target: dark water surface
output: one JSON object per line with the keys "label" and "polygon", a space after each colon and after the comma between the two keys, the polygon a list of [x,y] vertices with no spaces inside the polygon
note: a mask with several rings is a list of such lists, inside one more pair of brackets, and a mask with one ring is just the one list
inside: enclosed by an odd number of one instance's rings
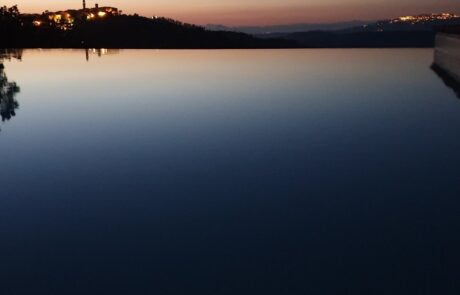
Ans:
{"label": "dark water surface", "polygon": [[8,294],[307,294],[460,294],[460,100],[430,69],[433,50],[151,51],[102,51],[101,58],[90,51],[87,63],[84,51],[54,50],[25,50],[21,60],[5,61],[4,74],[21,89],[15,96],[19,106],[0,128],[0,294]]}

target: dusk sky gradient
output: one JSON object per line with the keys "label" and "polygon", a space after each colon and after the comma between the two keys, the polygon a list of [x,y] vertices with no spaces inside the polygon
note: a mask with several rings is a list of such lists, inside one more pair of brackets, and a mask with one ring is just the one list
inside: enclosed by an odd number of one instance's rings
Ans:
{"label": "dusk sky gradient", "polygon": [[[150,16],[156,15],[170,17],[182,21],[201,25],[208,24],[241,25],[263,25],[305,23],[319,23],[355,20],[373,20],[390,18],[398,16],[434,12],[449,12],[460,13],[460,0],[255,0],[249,1],[243,0],[114,0],[87,0],[88,6],[93,6],[96,2],[103,6],[115,6],[127,13],[137,13],[141,15]],[[41,12],[47,9],[53,11],[71,8],[81,8],[81,0],[7,0],[2,2],[3,5],[11,5],[18,4],[21,12]]]}

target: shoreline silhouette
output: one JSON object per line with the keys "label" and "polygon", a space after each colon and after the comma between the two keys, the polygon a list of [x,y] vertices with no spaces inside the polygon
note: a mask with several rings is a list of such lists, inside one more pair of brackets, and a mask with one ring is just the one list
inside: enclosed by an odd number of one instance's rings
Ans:
{"label": "shoreline silhouette", "polygon": [[[45,12],[41,14],[21,14],[18,6],[0,7],[0,32],[2,36],[0,47],[7,48],[97,48],[156,49],[236,49],[303,48],[386,48],[433,47],[435,40],[434,26],[460,24],[460,17],[454,15],[449,19],[437,19],[437,15],[423,22],[400,22],[396,24],[394,20],[341,30],[331,31],[314,31],[252,35],[240,32],[224,30],[210,30],[200,26],[184,23],[166,17],[144,17],[137,14],[127,15],[114,7],[102,7],[86,8],[85,3],[83,9],[73,9],[57,12]],[[425,15],[419,17],[425,20]]]}

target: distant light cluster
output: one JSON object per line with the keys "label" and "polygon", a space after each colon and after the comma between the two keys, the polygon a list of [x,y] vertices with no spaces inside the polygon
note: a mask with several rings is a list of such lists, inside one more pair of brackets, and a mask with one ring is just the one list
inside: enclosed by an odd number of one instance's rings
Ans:
{"label": "distant light cluster", "polygon": [[434,13],[430,14],[426,14],[415,16],[403,16],[396,19],[391,20],[390,23],[405,23],[414,24],[427,22],[434,21],[443,21],[455,19],[460,18],[460,16],[455,14],[448,13],[444,13],[436,14],[438,13]]}

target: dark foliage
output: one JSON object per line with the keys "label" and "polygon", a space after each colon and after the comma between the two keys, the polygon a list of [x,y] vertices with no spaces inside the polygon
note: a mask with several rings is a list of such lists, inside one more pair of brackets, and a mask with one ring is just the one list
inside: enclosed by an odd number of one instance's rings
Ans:
{"label": "dark foliage", "polygon": [[76,22],[72,30],[65,31],[53,26],[33,26],[33,16],[20,15],[17,7],[9,8],[4,7],[1,11],[0,28],[2,35],[0,39],[0,47],[6,48],[10,47],[23,48],[85,48],[89,47],[118,48],[287,48],[298,47],[296,41],[279,39],[259,39],[243,33],[223,32],[214,32],[208,31],[201,27],[181,23],[170,19],[162,18],[152,19],[135,15],[130,16],[126,15],[112,16],[100,19]]}
{"label": "dark foliage", "polygon": [[84,22],[68,35],[68,42],[80,42],[71,46],[75,47],[81,46],[88,47],[125,48],[234,48],[293,47],[296,45],[293,41],[277,40],[261,40],[242,33],[222,32],[212,32],[200,27],[181,23],[173,20],[164,18],[152,19],[136,16],[128,16],[117,16],[89,22]]}

